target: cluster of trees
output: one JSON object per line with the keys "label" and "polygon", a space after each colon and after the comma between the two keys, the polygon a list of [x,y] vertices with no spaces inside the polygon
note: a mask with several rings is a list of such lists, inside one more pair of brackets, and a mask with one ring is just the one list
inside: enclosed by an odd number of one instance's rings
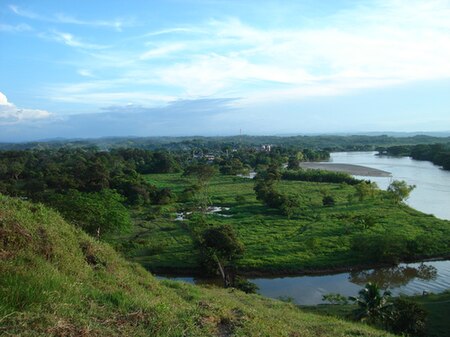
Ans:
{"label": "cluster of trees", "polygon": [[366,321],[371,324],[382,327],[396,334],[400,334],[404,336],[416,336],[418,337],[426,335],[426,326],[427,312],[416,303],[401,297],[394,300],[392,300],[390,291],[385,291],[382,293],[380,288],[376,284],[368,282],[364,288],[360,290],[357,297],[349,297],[350,300],[357,304],[357,308],[354,312],[354,316],[357,320]]}
{"label": "cluster of trees", "polygon": [[414,159],[418,160],[422,160],[429,161],[437,165],[442,166],[446,170],[450,170],[450,144],[435,143],[437,144],[424,144],[412,145],[394,146],[386,148],[379,148],[378,150],[380,154],[385,154],[397,156],[409,156]]}
{"label": "cluster of trees", "polygon": [[347,305],[352,302],[356,307],[351,314],[351,318],[379,327],[399,335],[414,337],[422,337],[426,336],[426,326],[428,313],[418,304],[404,297],[392,298],[389,290],[384,291],[375,283],[369,282],[358,292],[358,296],[354,296],[346,297],[340,294],[331,293],[323,296],[323,300],[336,305]]}
{"label": "cluster of trees", "polygon": [[300,204],[299,198],[298,197],[285,194],[279,192],[276,185],[281,180],[281,173],[277,166],[270,166],[268,169],[257,174],[255,178],[255,182],[254,191],[255,191],[257,200],[264,202],[269,207],[279,209],[281,213],[290,217],[291,217]]}
{"label": "cluster of trees", "polygon": [[216,152],[217,158],[213,163],[219,166],[221,174],[244,174],[248,173],[250,169],[258,170],[263,170],[270,166],[281,166],[287,162],[292,165],[298,168],[300,162],[307,161],[321,161],[328,160],[330,156],[329,151],[273,146],[270,151],[262,151],[261,149],[250,147],[245,147],[237,149],[225,148],[220,151]]}
{"label": "cluster of trees", "polygon": [[365,232],[353,236],[351,243],[352,251],[364,257],[368,262],[377,263],[386,263],[393,264],[410,259],[416,259],[428,255],[437,254],[441,248],[445,250],[447,239],[436,235],[433,238],[428,235],[420,235],[412,239],[400,234],[374,233],[369,233]]}
{"label": "cluster of trees", "polygon": [[100,151],[93,149],[60,149],[56,150],[11,151],[0,152],[0,193],[12,196],[24,197],[47,204],[58,210],[68,219],[90,233],[99,236],[109,232],[118,231],[130,228],[131,224],[125,205],[134,206],[146,204],[165,204],[174,200],[175,196],[169,188],[157,188],[146,181],[141,174],[146,173],[165,173],[179,171],[179,166],[175,158],[169,154],[135,149],[114,150],[110,152]]}
{"label": "cluster of trees", "polygon": [[289,169],[282,172],[281,178],[284,180],[292,180],[301,181],[316,182],[339,183],[346,183],[350,185],[355,185],[361,182],[361,180],[354,178],[350,175],[342,172],[336,172],[328,171],[317,169],[305,169],[307,170],[297,168],[296,170]]}

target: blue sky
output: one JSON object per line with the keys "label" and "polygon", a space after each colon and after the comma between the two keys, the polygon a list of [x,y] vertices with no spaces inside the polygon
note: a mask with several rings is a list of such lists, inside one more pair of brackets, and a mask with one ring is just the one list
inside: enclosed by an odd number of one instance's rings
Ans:
{"label": "blue sky", "polygon": [[59,137],[202,135],[259,134],[391,131],[449,131],[450,127],[450,0],[302,1],[224,1],[219,0],[155,1],[2,1],[0,8],[0,141],[18,141]]}

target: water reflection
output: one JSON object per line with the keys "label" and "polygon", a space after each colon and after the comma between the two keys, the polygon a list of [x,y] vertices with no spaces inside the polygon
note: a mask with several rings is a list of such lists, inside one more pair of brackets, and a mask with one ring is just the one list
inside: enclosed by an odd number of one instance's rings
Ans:
{"label": "water reflection", "polygon": [[394,288],[407,285],[408,283],[417,278],[418,279],[426,281],[431,281],[436,280],[438,273],[437,268],[431,265],[422,264],[417,267],[399,265],[394,267],[384,268],[369,270],[351,272],[349,276],[349,281],[356,284],[363,286],[368,282],[375,283],[381,288],[385,289],[388,288]]}
{"label": "water reflection", "polygon": [[[420,294],[424,291],[438,293],[450,288],[450,260],[421,263],[403,264],[394,267],[365,270],[356,272],[327,275],[282,277],[274,278],[258,278],[249,280],[258,286],[260,295],[275,298],[292,298],[296,304],[311,305],[323,303],[322,296],[329,293],[338,293],[344,296],[356,296],[361,288],[368,282],[377,282],[381,288],[388,288],[394,296],[401,294],[409,295]],[[191,283],[222,286],[221,280],[217,280],[188,277],[164,277]]]}

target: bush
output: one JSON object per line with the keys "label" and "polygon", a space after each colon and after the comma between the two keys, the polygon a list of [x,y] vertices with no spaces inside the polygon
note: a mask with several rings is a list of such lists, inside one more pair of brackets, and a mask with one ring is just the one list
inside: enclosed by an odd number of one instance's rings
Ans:
{"label": "bush", "polygon": [[335,201],[333,197],[328,195],[329,196],[324,196],[322,200],[323,205],[326,206],[333,206],[335,205]]}
{"label": "bush", "polygon": [[238,276],[237,276],[234,281],[234,282],[233,286],[238,289],[248,294],[256,294],[259,289],[257,285],[245,279]]}
{"label": "bush", "polygon": [[399,298],[394,301],[392,314],[387,323],[389,329],[396,334],[400,334],[408,336],[426,336],[426,328],[427,312],[416,303],[404,298]]}

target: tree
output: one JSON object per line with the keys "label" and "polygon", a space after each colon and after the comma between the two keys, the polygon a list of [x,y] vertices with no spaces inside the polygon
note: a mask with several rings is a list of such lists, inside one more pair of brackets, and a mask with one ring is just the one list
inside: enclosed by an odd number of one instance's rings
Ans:
{"label": "tree", "polygon": [[355,185],[355,195],[358,197],[359,201],[362,201],[368,197],[374,197],[378,190],[378,187],[376,183],[368,181],[363,181]]}
{"label": "tree", "polygon": [[288,162],[287,169],[291,170],[295,170],[299,168],[300,163],[300,159],[299,161],[298,156],[290,156]]}
{"label": "tree", "polygon": [[132,225],[129,213],[123,204],[124,198],[116,192],[112,190],[105,189],[100,192],[85,193],[74,190],[70,190],[67,194],[52,194],[49,198],[48,203],[59,211],[63,216],[67,220],[86,231],[86,232],[99,238],[110,233],[118,233],[126,231],[130,229]]}
{"label": "tree", "polygon": [[198,187],[198,191],[197,195],[198,199],[197,201],[202,211],[206,212],[208,205],[210,204],[208,186],[209,188],[209,183],[212,178],[217,172],[216,168],[210,165],[205,165],[200,164],[196,165],[192,165],[187,167],[184,172],[183,176],[190,177],[194,178]]}
{"label": "tree", "polygon": [[380,288],[375,284],[368,282],[364,288],[360,290],[357,297],[349,297],[349,299],[357,304],[358,306],[354,313],[356,319],[363,321],[368,321],[373,323],[385,321],[389,315],[392,304],[388,301],[391,295],[390,291],[384,291],[382,295]]}
{"label": "tree", "polygon": [[401,201],[407,200],[411,192],[416,186],[414,185],[409,185],[404,181],[395,180],[389,185],[388,189],[387,189],[393,199],[398,203],[403,202]]}
{"label": "tree", "polygon": [[221,225],[223,226],[209,228],[204,231],[200,239],[200,245],[202,256],[203,265],[210,270],[219,270],[224,282],[225,287],[233,284],[232,276],[229,271],[230,267],[235,267],[236,260],[241,257],[244,250],[244,246],[238,239],[236,234],[230,225]]}

